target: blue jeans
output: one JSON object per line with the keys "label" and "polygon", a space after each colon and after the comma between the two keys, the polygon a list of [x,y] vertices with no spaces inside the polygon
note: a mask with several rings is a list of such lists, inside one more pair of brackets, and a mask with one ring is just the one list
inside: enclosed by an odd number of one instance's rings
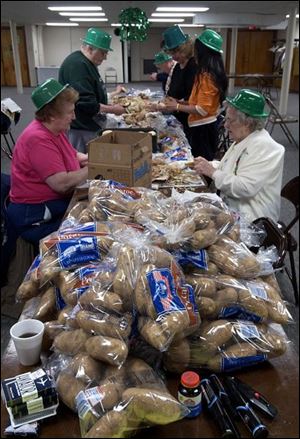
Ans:
{"label": "blue jeans", "polygon": [[38,204],[29,204],[9,203],[7,210],[7,217],[14,227],[18,235],[35,245],[35,248],[38,248],[39,240],[50,234],[58,229],[71,199],[62,199],[60,200],[53,200]]}

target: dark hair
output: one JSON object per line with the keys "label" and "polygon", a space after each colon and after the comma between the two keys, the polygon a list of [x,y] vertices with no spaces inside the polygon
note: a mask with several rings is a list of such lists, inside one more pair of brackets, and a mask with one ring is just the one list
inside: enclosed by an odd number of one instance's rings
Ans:
{"label": "dark hair", "polygon": [[220,102],[221,106],[225,98],[228,86],[228,79],[225,70],[224,64],[221,53],[209,48],[196,38],[194,46],[194,54],[197,65],[196,80],[197,88],[200,84],[200,79],[202,74],[206,73],[210,74],[219,90],[220,96]]}
{"label": "dark hair", "polygon": [[64,90],[60,93],[59,93],[57,97],[51,101],[35,113],[35,118],[42,122],[48,122],[52,117],[56,117],[62,115],[63,111],[63,103],[74,103],[79,99],[79,94],[76,90],[69,86]]}

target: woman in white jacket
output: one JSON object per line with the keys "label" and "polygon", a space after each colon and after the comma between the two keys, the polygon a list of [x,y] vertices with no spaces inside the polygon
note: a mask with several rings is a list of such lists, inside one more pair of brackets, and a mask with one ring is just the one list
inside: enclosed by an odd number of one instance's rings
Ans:
{"label": "woman in white jacket", "polygon": [[279,220],[284,156],[285,150],[283,146],[274,141],[270,135],[264,128],[268,113],[264,112],[265,100],[261,94],[252,90],[243,89],[233,98],[226,98],[226,108],[225,127],[228,131],[231,138],[234,142],[228,150],[220,162],[216,161],[208,161],[201,157],[195,158],[195,170],[200,173],[211,178],[224,201],[233,209],[238,211],[250,221],[260,217],[269,217],[275,221]]}

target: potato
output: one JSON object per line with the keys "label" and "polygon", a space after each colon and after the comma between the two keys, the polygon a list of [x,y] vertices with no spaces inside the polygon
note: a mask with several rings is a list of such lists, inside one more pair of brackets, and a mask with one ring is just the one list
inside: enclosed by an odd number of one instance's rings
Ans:
{"label": "potato", "polygon": [[79,299],[78,303],[84,308],[88,306],[96,309],[100,308],[100,309],[104,308],[110,311],[114,311],[118,313],[123,311],[123,302],[120,296],[112,291],[105,291],[98,289],[95,285],[87,289]]}
{"label": "potato", "polygon": [[217,237],[217,232],[215,228],[206,228],[202,230],[197,230],[193,235],[190,242],[193,249],[197,250],[209,247],[211,245],[216,241]]}
{"label": "potato", "polygon": [[102,361],[112,365],[121,366],[127,358],[128,352],[128,348],[125,342],[116,338],[106,337],[98,335],[99,336],[93,336],[88,339],[85,344],[86,351],[91,355],[94,359]]}
{"label": "potato", "polygon": [[188,273],[192,275],[201,275],[208,276],[217,275],[219,271],[218,272],[218,268],[213,262],[209,261],[208,261],[207,265],[207,269],[203,268],[193,267],[191,268],[193,269],[187,270],[187,274]]}
{"label": "potato", "polygon": [[77,329],[79,329],[79,326],[74,315],[73,314],[73,306],[69,306],[71,305],[64,307],[59,313],[57,319],[61,324],[68,328]]}
{"label": "potato", "polygon": [[166,350],[171,340],[170,334],[167,330],[163,332],[161,325],[157,322],[149,318],[143,317],[139,317],[138,322],[138,327],[139,331],[142,336],[146,341],[148,343],[155,348],[160,351]]}
{"label": "potato", "polygon": [[121,438],[126,437],[134,433],[134,432],[138,427],[140,421],[131,414],[131,410],[127,407],[120,410],[112,410],[108,412],[97,421],[84,437],[87,438]]}
{"label": "potato", "polygon": [[202,213],[199,210],[198,212],[196,211],[192,216],[192,218],[195,224],[196,230],[198,230],[205,229],[208,225],[210,221],[210,218],[208,214]]}
{"label": "potato", "polygon": [[84,390],[85,384],[79,380],[75,378],[72,374],[64,371],[61,371],[58,376],[56,383],[56,387],[60,398],[64,403],[68,407],[75,412],[77,412],[75,399],[78,393]]}
{"label": "potato", "polygon": [[216,283],[214,279],[208,277],[190,274],[186,274],[188,275],[185,275],[186,282],[191,285],[194,289],[195,295],[200,297],[205,296],[205,297],[214,298],[214,297],[216,293]]}
{"label": "potato", "polygon": [[55,279],[58,275],[60,271],[60,268],[59,268],[57,255],[53,254],[46,254],[42,259],[39,267],[40,285],[44,285],[47,282]]}
{"label": "potato", "polygon": [[28,280],[24,280],[19,287],[16,293],[16,301],[20,301],[21,302],[26,301],[32,298],[32,297],[36,297],[40,293],[39,286],[39,281],[37,280],[34,281],[30,279]]}
{"label": "potato", "polygon": [[234,216],[228,212],[220,211],[220,213],[214,217],[214,221],[216,225],[216,229],[219,230],[220,230],[221,233],[225,233],[226,231],[231,229],[235,222]]}
{"label": "potato", "polygon": [[36,319],[43,321],[43,322],[48,321],[56,317],[57,312],[56,305],[56,299],[55,288],[51,285],[42,295],[39,303],[35,312],[34,317]]}
{"label": "potato", "polygon": [[238,303],[238,294],[234,288],[232,288],[228,287],[217,291],[217,293],[214,300],[215,302],[215,310],[217,314],[218,315],[224,307],[231,305],[234,305]]}
{"label": "potato", "polygon": [[146,275],[157,267],[153,264],[146,264],[148,265],[143,265],[140,271],[139,275],[137,279],[136,284],[134,291],[134,301],[138,312],[142,315],[148,316],[154,319],[158,316],[152,300],[152,297]]}
{"label": "potato", "polygon": [[268,310],[266,304],[264,300],[258,297],[254,296],[247,290],[240,290],[238,294],[240,304],[248,311],[254,314],[259,317],[260,317],[261,321],[267,319],[268,315]]}
{"label": "potato", "polygon": [[120,266],[118,267],[116,271],[112,287],[114,292],[120,296],[123,304],[123,309],[127,311],[128,311],[132,310],[133,302],[132,298],[133,296],[133,288],[132,283],[125,270]]}
{"label": "potato", "polygon": [[90,356],[86,353],[79,353],[73,358],[70,364],[71,369],[76,378],[87,384],[94,380],[98,384],[103,373],[104,368],[104,364],[99,362],[95,360]]}
{"label": "potato", "polygon": [[226,343],[231,339],[232,335],[232,330],[231,323],[226,320],[220,320],[222,319],[211,322],[206,322],[200,326],[200,332],[201,339],[200,346],[209,351],[214,351],[220,346]]}
{"label": "potato", "polygon": [[86,334],[82,329],[74,329],[76,330],[64,331],[58,334],[53,341],[53,345],[54,349],[59,351],[62,353],[69,355],[74,355],[81,351],[85,351],[85,343],[91,335]]}
{"label": "potato", "polygon": [[169,372],[180,373],[187,369],[189,365],[190,361],[190,355],[191,355],[189,342],[185,339],[172,343],[168,349],[164,354],[163,359],[164,365]]}
{"label": "potato", "polygon": [[130,336],[131,328],[132,318],[130,314],[124,315],[118,317],[114,315],[103,312],[91,312],[82,310],[76,313],[76,320],[79,326],[87,332],[89,333],[93,333],[110,337],[122,338],[126,338]]}
{"label": "potato", "polygon": [[122,400],[133,406],[133,411],[137,418],[144,422],[156,425],[164,425],[178,420],[183,417],[183,414],[181,406],[175,398],[166,390],[158,390],[143,388],[129,388],[124,391],[122,395]]}
{"label": "potato", "polygon": [[258,348],[258,350],[262,352],[267,354],[268,358],[271,358],[279,356],[284,354],[287,348],[287,344],[284,338],[278,334],[274,332],[273,333],[270,331],[262,336],[257,342]]}
{"label": "potato", "polygon": [[238,343],[231,346],[221,353],[214,356],[208,360],[207,364],[207,368],[211,370],[216,372],[220,372],[224,370],[226,371],[226,365],[224,368],[224,358],[229,358],[227,359],[233,358],[237,359],[242,357],[255,356],[257,352],[253,346],[248,343]]}
{"label": "potato", "polygon": [[211,318],[216,316],[216,306],[214,300],[207,297],[198,297],[197,296],[196,301],[199,311],[201,318]]}

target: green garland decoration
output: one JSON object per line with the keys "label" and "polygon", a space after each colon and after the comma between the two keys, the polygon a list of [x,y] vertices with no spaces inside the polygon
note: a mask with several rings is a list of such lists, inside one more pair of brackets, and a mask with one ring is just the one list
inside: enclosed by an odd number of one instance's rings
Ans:
{"label": "green garland decoration", "polygon": [[140,8],[129,8],[122,10],[119,16],[119,21],[121,25],[120,32],[120,37],[122,41],[126,40],[143,41],[147,40],[147,31],[150,26],[150,24],[146,15]]}

